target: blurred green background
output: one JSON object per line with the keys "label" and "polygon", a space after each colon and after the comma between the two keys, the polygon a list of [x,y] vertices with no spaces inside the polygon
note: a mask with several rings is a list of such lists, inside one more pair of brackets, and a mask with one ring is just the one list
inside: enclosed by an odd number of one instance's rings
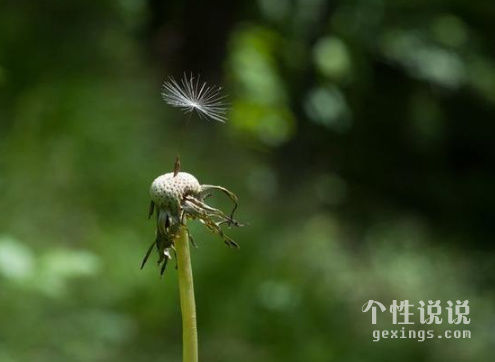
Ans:
{"label": "blurred green background", "polygon": [[[428,1],[374,0],[329,1],[317,0],[202,1],[72,1],[1,1],[0,35],[0,361],[180,361],[181,333],[176,270],[171,266],[160,280],[154,254],[143,271],[138,270],[141,259],[154,237],[154,222],[146,220],[149,184],[157,176],[171,170],[177,151],[181,152],[183,169],[196,175],[201,183],[224,185],[240,196],[239,219],[249,226],[229,231],[242,249],[232,250],[195,223],[190,226],[199,248],[193,250],[201,361],[490,361],[495,347],[494,283],[495,125],[495,58],[493,24],[495,9],[494,1],[432,0]],[[361,306],[371,298],[388,305],[392,300],[469,299],[471,308],[471,340],[394,340],[372,343],[370,315],[361,312]],[[225,87],[231,106],[227,125],[192,117],[185,127],[185,116],[160,100],[160,85],[170,75],[178,77],[185,71],[201,74],[202,78]],[[228,201],[219,196],[216,206],[227,207]],[[445,323],[434,328],[439,331],[450,327]]]}

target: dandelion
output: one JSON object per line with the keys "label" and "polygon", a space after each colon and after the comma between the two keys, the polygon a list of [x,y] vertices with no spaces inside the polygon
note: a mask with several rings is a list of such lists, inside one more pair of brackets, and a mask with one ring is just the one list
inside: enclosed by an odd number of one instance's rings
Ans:
{"label": "dandelion", "polygon": [[[193,277],[189,247],[189,242],[195,245],[187,229],[187,220],[198,220],[210,231],[220,236],[229,247],[239,247],[236,243],[224,233],[221,226],[243,226],[232,217],[238,205],[237,196],[227,189],[221,186],[209,185],[201,185],[193,175],[185,172],[180,172],[180,163],[178,157],[173,171],[156,178],[152,183],[150,189],[151,201],[149,211],[149,218],[156,212],[156,236],[149,248],[141,264],[142,269],[154,248],[158,254],[158,264],[161,265],[160,272],[163,276],[168,260],[174,255],[176,256],[179,282],[179,290],[183,329],[183,362],[198,362],[198,345]],[[220,210],[208,205],[205,201],[215,190],[223,192],[235,203],[232,212],[228,216]]]}
{"label": "dandelion", "polygon": [[208,86],[206,82],[200,82],[199,76],[195,77],[192,74],[188,77],[185,73],[180,82],[176,81],[173,77],[169,77],[169,80],[164,82],[161,95],[164,101],[170,105],[181,109],[186,113],[191,113],[195,110],[201,118],[209,118],[224,123],[226,120],[226,115],[228,108],[225,102],[226,96],[221,93],[222,87]]}
{"label": "dandelion", "polygon": [[[151,218],[156,208],[156,239],[151,245],[143,260],[141,268],[144,266],[152,250],[155,246],[159,257],[158,264],[162,264],[160,274],[163,274],[168,261],[175,249],[175,242],[178,237],[181,227],[185,227],[187,219],[199,220],[210,231],[219,235],[227,246],[238,247],[236,243],[222,231],[221,225],[236,226],[243,226],[232,217],[237,207],[238,200],[236,195],[222,186],[210,185],[201,185],[193,175],[185,172],[179,172],[180,163],[176,162],[174,171],[160,176],[153,181],[150,190],[151,201],[149,212]],[[211,196],[214,189],[223,192],[233,201],[234,207],[230,215],[226,215],[220,210],[212,207],[205,203],[205,199]]]}
{"label": "dandelion", "polygon": [[[150,190],[151,201],[149,211],[149,218],[156,213],[156,229],[155,238],[148,249],[141,264],[142,269],[155,248],[162,276],[168,262],[174,255],[177,262],[176,267],[178,272],[179,290],[182,319],[183,345],[183,362],[198,362],[198,344],[196,319],[196,312],[193,277],[189,247],[189,243],[195,245],[187,227],[187,220],[198,220],[211,232],[221,237],[226,245],[233,247],[238,247],[237,243],[224,233],[223,226],[242,226],[233,216],[238,204],[237,196],[227,189],[221,186],[202,184],[191,174],[184,172],[180,172],[180,158],[177,154],[174,170],[158,177],[153,181]],[[202,118],[211,119],[224,123],[226,119],[227,107],[220,87],[210,86],[193,75],[185,75],[178,81],[171,77],[163,85],[161,94],[164,101],[170,105],[181,109],[188,114],[195,112]],[[211,196],[214,191],[221,191],[229,197],[235,206],[229,216],[220,210],[207,204],[206,199]]]}

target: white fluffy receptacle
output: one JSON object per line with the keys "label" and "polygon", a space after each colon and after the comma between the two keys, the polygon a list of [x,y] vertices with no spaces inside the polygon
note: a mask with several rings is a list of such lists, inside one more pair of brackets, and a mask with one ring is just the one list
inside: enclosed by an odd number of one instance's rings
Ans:
{"label": "white fluffy receptacle", "polygon": [[177,215],[179,211],[179,206],[181,201],[185,195],[198,195],[201,191],[201,187],[197,179],[191,174],[184,172],[180,172],[175,175],[172,171],[156,178],[152,183],[150,189],[150,193],[151,199],[158,208],[168,210],[173,214]]}

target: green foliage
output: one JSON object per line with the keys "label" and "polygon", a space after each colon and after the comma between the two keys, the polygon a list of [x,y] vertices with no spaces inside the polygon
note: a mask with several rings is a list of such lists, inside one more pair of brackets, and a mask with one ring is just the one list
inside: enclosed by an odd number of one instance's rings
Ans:
{"label": "green foliage", "polygon": [[[242,247],[237,251],[226,248],[221,241],[193,223],[189,227],[200,248],[192,249],[198,316],[200,355],[204,361],[444,361],[488,361],[493,354],[493,221],[495,78],[492,26],[495,6],[490,2],[360,0],[343,2],[270,0],[225,2],[217,6],[202,3],[109,1],[8,2],[0,13],[0,287],[0,361],[179,361],[181,337],[177,277],[172,264],[161,281],[150,257],[150,267],[139,270],[141,259],[154,237],[154,224],[146,220],[150,183],[156,176],[171,171],[176,154],[180,150],[183,170],[194,173],[201,183],[225,185],[240,197],[239,219],[249,226],[228,232]],[[471,300],[473,339],[436,342],[394,341],[371,343],[369,316],[360,312],[368,298],[389,302],[393,299],[459,299]],[[232,107],[226,126],[183,116],[160,100],[160,84],[169,74],[179,76],[185,71],[201,72],[207,78],[222,78]],[[228,210],[229,201],[220,197],[212,202]]]}

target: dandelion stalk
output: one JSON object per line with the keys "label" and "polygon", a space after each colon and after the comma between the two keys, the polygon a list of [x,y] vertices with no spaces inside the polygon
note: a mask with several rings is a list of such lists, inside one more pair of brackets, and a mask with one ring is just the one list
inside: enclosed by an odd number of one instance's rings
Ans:
{"label": "dandelion stalk", "polygon": [[183,362],[198,362],[198,348],[197,325],[193,278],[191,263],[188,232],[186,226],[181,226],[175,245],[177,255],[177,259],[180,299],[182,319],[183,345]]}

